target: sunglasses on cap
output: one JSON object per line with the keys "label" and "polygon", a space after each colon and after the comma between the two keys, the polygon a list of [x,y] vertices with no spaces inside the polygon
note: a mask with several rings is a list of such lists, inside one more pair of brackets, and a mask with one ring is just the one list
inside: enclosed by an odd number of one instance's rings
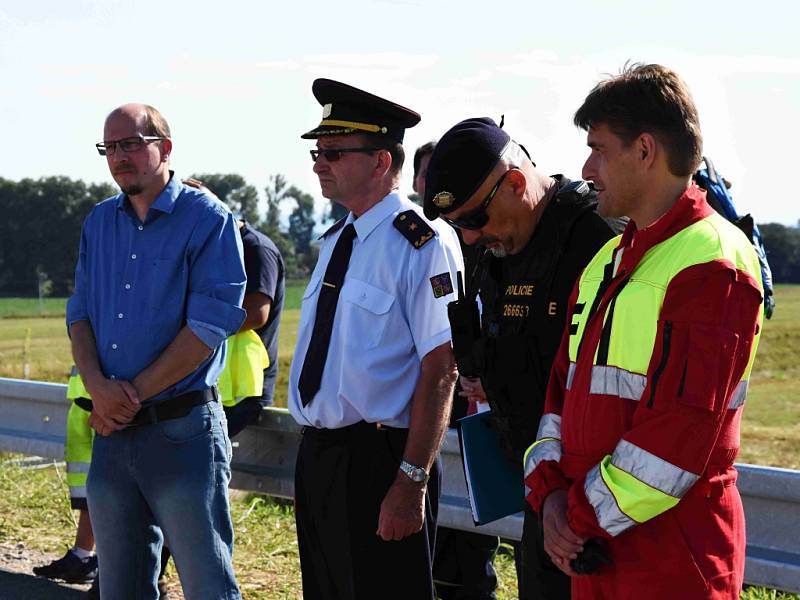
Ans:
{"label": "sunglasses on cap", "polygon": [[341,159],[344,153],[354,153],[358,152],[365,153],[372,153],[378,150],[377,148],[344,148],[322,149],[318,149],[310,150],[310,154],[313,162],[316,162],[320,156],[324,157],[327,162],[335,162]]}
{"label": "sunglasses on cap", "polygon": [[495,196],[505,178],[511,170],[510,169],[503,174],[480,205],[473,210],[455,219],[451,219],[443,215],[439,215],[443,220],[452,226],[460,229],[475,230],[483,228],[489,222],[489,217],[486,211],[489,205]]}

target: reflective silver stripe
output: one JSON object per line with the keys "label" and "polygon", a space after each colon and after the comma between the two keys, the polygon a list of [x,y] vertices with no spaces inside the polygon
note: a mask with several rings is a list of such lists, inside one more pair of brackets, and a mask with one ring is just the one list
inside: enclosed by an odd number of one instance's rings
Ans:
{"label": "reflective silver stripe", "polygon": [[546,438],[552,438],[561,439],[561,416],[553,413],[547,413],[541,417],[536,437],[537,441]]}
{"label": "reflective silver stripe", "polygon": [[570,362],[567,376],[566,387],[567,390],[571,389],[572,384],[576,369],[576,363]]}
{"label": "reflective silver stripe", "polygon": [[543,415],[540,421],[536,437],[536,441],[529,449],[526,453],[524,463],[524,478],[532,473],[541,461],[548,460],[560,461],[561,455],[561,416],[553,413],[548,413]]}
{"label": "reflective silver stripe", "polygon": [[80,462],[66,462],[66,473],[89,473],[90,463]]}
{"label": "reflective silver stripe", "polygon": [[735,410],[744,404],[747,394],[749,380],[744,380],[739,382],[732,395],[729,402],[728,409]]}
{"label": "reflective silver stripe", "polygon": [[76,365],[73,365],[71,369],[70,376],[71,377],[77,376],[78,375],[78,371]]}
{"label": "reflective silver stripe", "polygon": [[623,439],[616,446],[611,461],[614,466],[628,473],[640,481],[661,492],[675,498],[681,498],[699,478],[699,476],[676,466],[661,458]]}
{"label": "reflective silver stripe", "polygon": [[[595,365],[592,369],[590,389],[590,393],[616,396],[631,400],[640,401],[647,384],[646,376],[638,374],[616,367]],[[748,381],[744,380],[739,383],[734,391],[729,402],[728,408],[734,410],[743,405],[747,395]],[[576,364],[571,363],[568,378],[567,390],[570,387]]]}
{"label": "reflective silver stripe", "polygon": [[541,462],[547,460],[560,461],[562,453],[561,444],[560,440],[552,439],[545,439],[536,442],[527,454],[525,462],[525,466],[524,477],[527,478],[536,468]]}
{"label": "reflective silver stripe", "polygon": [[70,486],[69,489],[71,498],[87,498],[86,486]]}
{"label": "reflective silver stripe", "polygon": [[627,399],[638,401],[643,395],[648,379],[643,375],[637,374],[614,366],[593,366],[591,376],[590,393],[616,396]]}
{"label": "reflective silver stripe", "polygon": [[596,464],[587,474],[584,486],[584,490],[588,501],[593,507],[599,525],[612,536],[618,535],[636,524],[634,520],[621,511],[615,498],[603,479],[600,472],[600,465]]}

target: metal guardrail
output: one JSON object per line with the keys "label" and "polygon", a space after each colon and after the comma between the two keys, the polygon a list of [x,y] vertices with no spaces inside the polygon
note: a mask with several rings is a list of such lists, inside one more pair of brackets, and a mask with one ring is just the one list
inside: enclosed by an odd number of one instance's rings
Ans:
{"label": "metal guardrail", "polygon": [[[747,522],[747,556],[745,578],[747,583],[798,593],[800,589],[800,471],[738,464],[739,478],[737,485],[743,499]],[[0,450],[63,460],[63,448],[68,404],[65,385],[0,378]],[[286,410],[266,409],[258,424],[241,432],[234,447],[232,487],[291,499],[294,493],[293,476],[300,429]],[[480,527],[473,526],[460,459],[457,436],[450,431],[442,448],[443,476],[442,498],[440,502],[439,525],[489,534],[519,540],[522,527],[521,515],[511,516]]]}

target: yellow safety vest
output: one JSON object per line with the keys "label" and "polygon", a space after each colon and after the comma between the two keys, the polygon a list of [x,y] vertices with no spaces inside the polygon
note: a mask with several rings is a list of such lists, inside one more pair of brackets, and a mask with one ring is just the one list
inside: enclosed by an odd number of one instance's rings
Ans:
{"label": "yellow safety vest", "polygon": [[221,398],[224,406],[233,406],[244,398],[261,396],[263,391],[264,371],[270,364],[269,356],[259,336],[252,330],[248,330],[229,337],[227,343],[226,361],[217,383]]}
{"label": "yellow safety vest", "polygon": [[[760,269],[757,257],[751,246],[744,243],[741,232],[716,212],[685,228],[669,238],[649,249],[639,263],[622,293],[618,296],[613,311],[613,321],[606,364],[617,370],[605,376],[595,369],[592,375],[593,381],[618,376],[625,382],[630,384],[632,393],[644,389],[645,377],[654,350],[659,316],[666,292],[672,279],[686,268],[718,259],[729,259],[738,269],[748,273],[761,283]],[[574,314],[571,325],[577,328],[576,335],[570,335],[569,354],[572,369],[575,363],[587,320],[589,309],[603,280],[604,268],[611,260],[620,238],[616,237],[606,243],[587,266],[579,280],[579,293],[576,304],[586,306],[581,314]],[[742,379],[746,383],[751,372],[758,340],[757,333],[749,362]],[[610,305],[606,311],[606,317],[612,309]],[[597,365],[597,352],[593,360]]]}
{"label": "yellow safety vest", "polygon": [[72,499],[86,498],[86,482],[91,461],[94,431],[88,424],[90,413],[84,410],[74,403],[74,399],[79,397],[90,398],[90,397],[75,366],[73,366],[68,383],[67,398],[73,401],[68,412],[65,447],[64,453],[67,473],[66,478],[70,493]]}

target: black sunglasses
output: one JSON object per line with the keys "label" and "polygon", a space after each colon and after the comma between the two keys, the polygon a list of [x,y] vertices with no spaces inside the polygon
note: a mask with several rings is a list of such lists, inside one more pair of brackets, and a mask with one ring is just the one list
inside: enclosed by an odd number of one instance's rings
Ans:
{"label": "black sunglasses", "polygon": [[372,153],[378,150],[377,148],[336,148],[332,149],[320,149],[310,150],[310,154],[313,162],[316,162],[321,155],[329,162],[335,162],[341,159],[343,153],[353,153],[357,152],[368,153]]}
{"label": "black sunglasses", "polygon": [[483,228],[489,222],[489,217],[486,211],[489,205],[495,196],[505,178],[511,172],[511,168],[503,174],[499,179],[487,196],[478,207],[468,213],[461,216],[455,219],[450,219],[443,215],[440,215],[443,220],[452,226],[460,229],[475,230]]}

